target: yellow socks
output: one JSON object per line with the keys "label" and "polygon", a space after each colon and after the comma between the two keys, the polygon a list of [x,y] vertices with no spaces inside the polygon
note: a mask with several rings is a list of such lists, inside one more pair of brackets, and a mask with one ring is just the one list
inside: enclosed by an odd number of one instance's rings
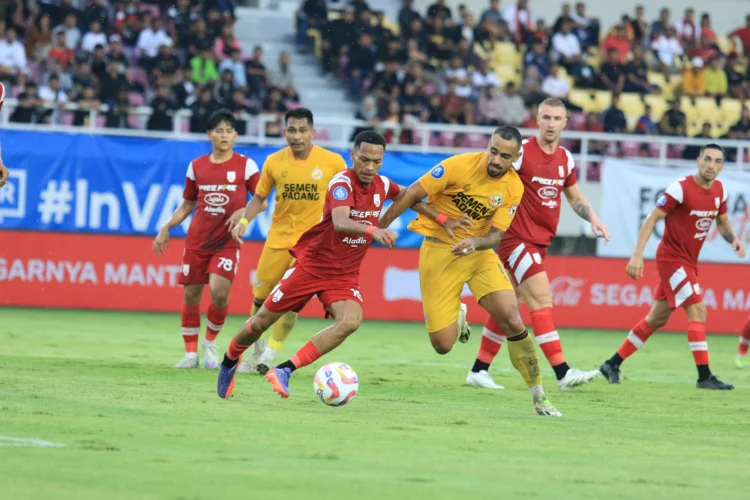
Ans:
{"label": "yellow socks", "polygon": [[542,384],[542,378],[534,341],[526,330],[522,334],[512,338],[509,335],[507,339],[508,350],[511,362],[514,367],[523,377],[528,387],[538,386]]}

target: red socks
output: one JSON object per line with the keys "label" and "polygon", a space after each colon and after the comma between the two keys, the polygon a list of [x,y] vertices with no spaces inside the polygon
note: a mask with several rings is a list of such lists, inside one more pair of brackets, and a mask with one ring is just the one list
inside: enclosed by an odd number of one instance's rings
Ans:
{"label": "red socks", "polygon": [[289,359],[296,369],[306,366],[314,362],[322,356],[322,355],[312,341],[308,341],[298,352]]}
{"label": "red socks", "polygon": [[705,323],[694,321],[688,322],[688,328],[687,332],[689,345],[693,355],[696,365],[709,365],[709,358],[706,337],[706,328]]}
{"label": "red socks", "polygon": [[214,341],[220,332],[224,324],[228,309],[227,307],[219,308],[212,304],[209,307],[207,315],[207,328],[205,337],[207,341]]}
{"label": "red socks", "polygon": [[506,337],[501,330],[492,317],[488,316],[484,326],[479,351],[477,357],[478,360],[489,365],[491,364],[494,358],[498,353],[506,339]]}
{"label": "red socks", "polygon": [[183,305],[182,312],[182,334],[186,353],[197,353],[198,336],[200,331],[200,325],[201,321],[200,314],[200,306],[195,306]]}
{"label": "red socks", "polygon": [[648,339],[655,331],[653,327],[643,318],[638,322],[628,334],[626,339],[616,353],[624,360],[634,353],[638,349],[643,346]]}
{"label": "red socks", "polygon": [[745,356],[750,348],[750,319],[748,319],[744,326],[739,339],[738,354],[740,356]]}
{"label": "red socks", "polygon": [[559,336],[552,319],[552,308],[544,308],[535,311],[531,311],[531,321],[533,332],[539,346],[552,367],[565,363],[565,358],[563,353]]}
{"label": "red socks", "polygon": [[250,346],[248,345],[242,345],[238,343],[234,337],[233,337],[229,345],[227,350],[226,355],[230,360],[238,360],[242,355]]}

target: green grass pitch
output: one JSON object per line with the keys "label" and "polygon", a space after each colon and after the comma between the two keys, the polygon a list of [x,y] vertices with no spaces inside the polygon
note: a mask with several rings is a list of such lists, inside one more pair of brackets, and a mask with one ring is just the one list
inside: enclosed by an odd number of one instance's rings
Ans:
{"label": "green grass pitch", "polygon": [[[0,499],[259,499],[263,498],[450,499],[463,498],[650,499],[749,499],[747,450],[750,373],[733,367],[736,336],[709,337],[712,369],[723,379],[738,386],[733,392],[700,392],[695,389],[696,374],[685,335],[657,334],[623,366],[624,384],[612,387],[601,379],[574,392],[559,393],[547,363],[542,359],[548,396],[565,416],[559,419],[533,416],[528,391],[502,351],[492,372],[505,391],[476,390],[463,383],[476,351],[481,329],[477,327],[468,346],[458,345],[445,357],[433,353],[422,324],[368,322],[336,352],[293,375],[290,400],[281,400],[261,377],[240,374],[233,398],[221,401],[215,394],[216,371],[171,369],[182,354],[178,315],[0,309]],[[311,382],[317,366],[332,361],[348,362],[360,376],[360,393],[348,406],[330,409],[317,400]],[[570,365],[591,370],[614,352],[624,338],[624,332],[566,331],[561,334]],[[279,357],[284,360],[327,321],[301,320]],[[8,446],[8,438],[30,438],[65,444],[58,448]],[[231,317],[218,341],[222,349],[245,318]]]}

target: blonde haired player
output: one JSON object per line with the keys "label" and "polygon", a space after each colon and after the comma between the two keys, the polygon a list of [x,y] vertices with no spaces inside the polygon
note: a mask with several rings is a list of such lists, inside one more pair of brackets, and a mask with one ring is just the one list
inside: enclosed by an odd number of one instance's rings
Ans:
{"label": "blonde haired player", "polygon": [[[232,234],[234,240],[240,243],[249,223],[257,216],[274,187],[276,188],[276,204],[270,229],[257,267],[253,288],[254,301],[251,314],[255,315],[270,293],[295,261],[289,251],[306,231],[316,225],[321,219],[328,185],[336,174],[346,169],[346,163],[340,155],[312,144],[315,133],[312,112],[304,107],[287,111],[285,118],[285,135],[288,146],[268,156],[263,166],[255,194],[246,207],[242,217]],[[253,353],[246,357],[238,368],[239,372],[265,374],[272,365],[275,356],[293,328],[298,314],[290,310],[271,329],[271,338],[266,347],[262,341],[254,343]]]}
{"label": "blonde haired player", "polygon": [[[397,199],[381,219],[380,226],[386,227],[415,202],[427,197],[427,205],[439,212],[435,220],[420,216],[409,224],[409,229],[425,237],[420,252],[419,272],[421,292],[426,324],[432,345],[438,354],[448,354],[459,337],[468,338],[469,331],[465,316],[465,307],[459,297],[467,283],[478,302],[508,334],[510,358],[514,367],[521,373],[531,392],[535,413],[547,416],[562,416],[550,402],[543,391],[541,374],[533,340],[528,334],[520,317],[515,293],[494,249],[500,242],[514,217],[524,191],[523,185],[512,165],[520,156],[522,137],[516,128],[504,126],[495,130],[485,152],[456,155],[436,166],[410,187],[402,198]],[[445,229],[446,221],[467,221],[454,233],[458,241]]]}

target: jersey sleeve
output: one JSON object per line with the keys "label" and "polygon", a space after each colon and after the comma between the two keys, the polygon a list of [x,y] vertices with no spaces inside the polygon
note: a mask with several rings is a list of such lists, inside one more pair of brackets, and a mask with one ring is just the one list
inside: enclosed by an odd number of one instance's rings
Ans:
{"label": "jersey sleeve", "polygon": [[520,204],[524,190],[523,184],[519,178],[512,186],[511,186],[501,206],[496,210],[492,220],[492,227],[505,231],[508,229],[515,216],[517,209]]}
{"label": "jersey sleeve", "polygon": [[455,166],[456,162],[455,157],[450,157],[434,167],[419,179],[420,184],[428,195],[434,195],[443,192],[451,182],[456,170]]}
{"label": "jersey sleeve", "polygon": [[674,181],[667,189],[657,201],[656,206],[661,210],[669,214],[683,202],[684,195],[682,186],[679,181]]}
{"label": "jersey sleeve", "polygon": [[352,207],[354,202],[352,186],[349,178],[343,175],[337,175],[331,180],[326,197],[330,207],[332,210],[339,207]]}
{"label": "jersey sleeve", "polygon": [[386,201],[387,200],[393,199],[398,196],[401,191],[401,189],[399,185],[391,179],[385,176],[381,176],[384,183],[385,197]]}
{"label": "jersey sleeve", "polygon": [[244,177],[245,185],[249,193],[255,194],[259,182],[260,174],[258,167],[255,161],[249,158],[248,158],[246,162],[245,171]]}
{"label": "jersey sleeve", "polygon": [[577,183],[577,177],[575,169],[575,162],[571,153],[567,149],[563,148],[567,158],[566,170],[566,177],[564,187],[571,187]]}
{"label": "jersey sleeve", "polygon": [[187,200],[196,201],[198,198],[198,190],[195,178],[193,163],[191,162],[186,173],[185,186],[183,193],[183,198]]}
{"label": "jersey sleeve", "polygon": [[520,154],[518,158],[512,165],[515,170],[518,171],[520,170],[523,162],[524,156],[524,146],[528,143],[528,139],[524,140],[523,139],[522,145],[520,149]]}
{"label": "jersey sleeve", "polygon": [[728,195],[726,187],[722,182],[722,196],[719,207],[718,214],[718,215],[722,215],[727,213],[728,211],[727,205]]}
{"label": "jersey sleeve", "polygon": [[255,188],[254,194],[258,194],[259,196],[268,197],[275,185],[275,181],[273,175],[273,161],[271,158],[267,158],[260,173],[259,179]]}

